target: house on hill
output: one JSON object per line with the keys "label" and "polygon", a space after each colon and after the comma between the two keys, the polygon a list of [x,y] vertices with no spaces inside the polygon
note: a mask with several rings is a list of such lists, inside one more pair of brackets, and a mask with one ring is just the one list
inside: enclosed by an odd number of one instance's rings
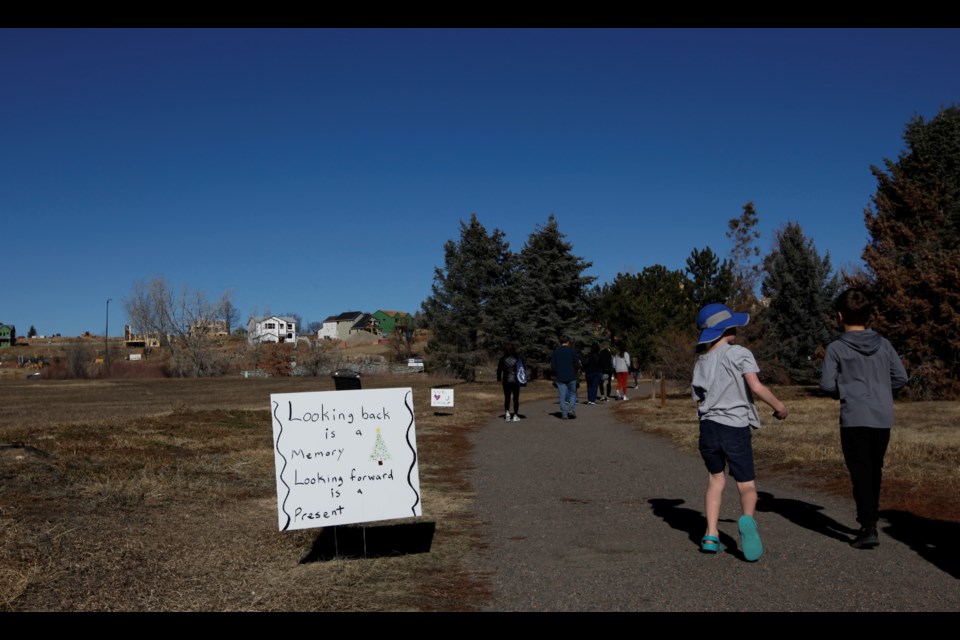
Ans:
{"label": "house on hill", "polygon": [[220,319],[206,319],[204,320],[198,320],[191,324],[189,328],[189,334],[192,336],[200,335],[219,336],[229,335],[227,328],[227,324],[226,320]]}
{"label": "house on hill", "polygon": [[129,348],[156,348],[160,347],[160,341],[157,336],[150,334],[135,334],[132,330],[132,326],[128,324],[124,326],[124,338],[125,346]]}
{"label": "house on hill", "polygon": [[385,336],[389,336],[393,334],[398,326],[403,328],[412,330],[413,326],[413,318],[409,313],[401,311],[391,311],[379,310],[372,315],[379,326],[378,332]]}
{"label": "house on hill", "polygon": [[0,347],[9,347],[16,344],[16,330],[14,325],[0,324]]}
{"label": "house on hill", "polygon": [[367,332],[373,335],[377,335],[378,329],[377,324],[374,318],[373,314],[363,313],[352,326],[349,331],[349,335],[355,335],[363,332]]}
{"label": "house on hill", "polygon": [[359,311],[348,311],[335,316],[331,316],[324,320],[321,328],[318,333],[318,338],[323,339],[337,339],[344,340],[351,334],[352,330],[357,323],[365,314]]}
{"label": "house on hill", "polygon": [[248,320],[247,331],[247,339],[250,344],[269,342],[279,343],[290,342],[296,342],[296,321],[289,317],[275,316],[267,316],[265,317],[252,317]]}

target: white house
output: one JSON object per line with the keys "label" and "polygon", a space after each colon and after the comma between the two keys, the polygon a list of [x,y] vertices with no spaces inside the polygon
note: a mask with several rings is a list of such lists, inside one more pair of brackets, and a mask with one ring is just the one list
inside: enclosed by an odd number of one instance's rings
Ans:
{"label": "white house", "polygon": [[248,331],[247,337],[250,344],[268,342],[282,343],[287,342],[296,342],[296,321],[289,317],[273,316],[265,317],[250,317],[247,327]]}

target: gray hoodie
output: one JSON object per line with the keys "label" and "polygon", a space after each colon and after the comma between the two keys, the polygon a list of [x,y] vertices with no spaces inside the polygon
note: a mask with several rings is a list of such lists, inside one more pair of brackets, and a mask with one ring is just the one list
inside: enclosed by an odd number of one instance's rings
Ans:
{"label": "gray hoodie", "polygon": [[905,385],[907,381],[907,374],[899,357],[889,342],[874,331],[870,329],[861,331],[847,331],[829,344],[826,350],[820,388],[841,400],[840,427],[858,427],[891,428],[893,424],[893,391]]}

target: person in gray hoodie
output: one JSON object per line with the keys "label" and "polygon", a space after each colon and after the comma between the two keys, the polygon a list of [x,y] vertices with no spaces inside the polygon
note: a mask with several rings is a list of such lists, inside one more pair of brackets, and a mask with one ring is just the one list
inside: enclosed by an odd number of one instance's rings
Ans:
{"label": "person in gray hoodie", "polygon": [[835,305],[844,333],[828,345],[825,353],[820,388],[840,400],[840,436],[845,463],[850,474],[860,530],[851,544],[855,549],[870,549],[879,545],[877,527],[883,463],[893,425],[893,392],[906,384],[908,378],[900,358],[890,343],[875,331],[865,328],[873,311],[872,302],[862,289],[852,288],[842,292]]}

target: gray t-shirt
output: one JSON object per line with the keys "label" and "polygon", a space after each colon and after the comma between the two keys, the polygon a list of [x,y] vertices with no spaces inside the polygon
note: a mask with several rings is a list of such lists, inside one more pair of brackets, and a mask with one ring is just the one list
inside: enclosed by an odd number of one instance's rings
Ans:
{"label": "gray t-shirt", "polygon": [[759,415],[744,377],[745,373],[759,373],[759,369],[753,354],[747,349],[737,345],[723,344],[700,356],[695,365],[691,386],[693,399],[700,403],[698,413],[700,420],[708,419],[723,425],[734,427],[761,427]]}

